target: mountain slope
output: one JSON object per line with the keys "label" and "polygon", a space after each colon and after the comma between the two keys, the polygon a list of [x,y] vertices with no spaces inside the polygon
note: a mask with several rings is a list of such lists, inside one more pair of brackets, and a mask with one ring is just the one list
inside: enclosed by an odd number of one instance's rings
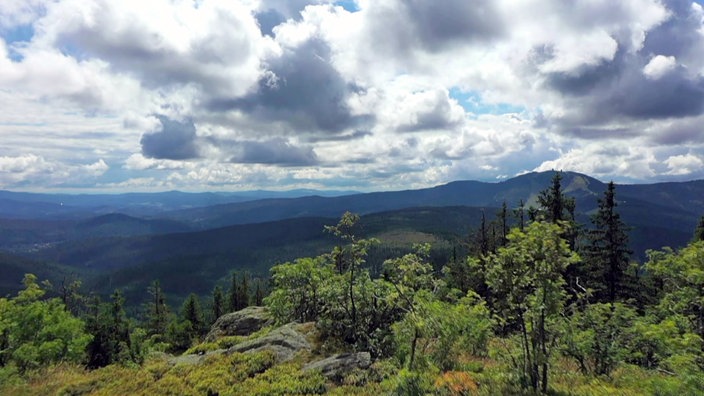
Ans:
{"label": "mountain slope", "polygon": [[[458,181],[431,188],[389,192],[380,192],[333,197],[304,197],[292,199],[271,199],[190,209],[165,213],[166,217],[185,222],[190,222],[198,227],[205,228],[263,221],[272,221],[285,218],[315,216],[338,217],[346,211],[364,214],[415,207],[465,206],[476,207],[500,207],[505,200],[510,207],[516,207],[521,199],[527,204],[535,204],[538,193],[549,186],[553,172],[528,174],[497,183],[488,183],[473,181]],[[604,191],[606,185],[597,180],[581,174],[565,172],[563,183],[566,187],[565,191],[577,198],[580,211],[590,210],[596,207],[596,197]],[[704,182],[701,189],[704,193]]]}

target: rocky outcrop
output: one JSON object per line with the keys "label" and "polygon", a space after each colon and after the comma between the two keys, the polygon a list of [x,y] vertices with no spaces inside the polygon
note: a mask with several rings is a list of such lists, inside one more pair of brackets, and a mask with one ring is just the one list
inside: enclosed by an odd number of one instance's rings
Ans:
{"label": "rocky outcrop", "polygon": [[348,374],[357,369],[363,370],[369,368],[371,364],[371,357],[369,352],[360,352],[356,353],[349,353],[334,355],[325,359],[309,363],[302,368],[307,371],[319,371],[327,378],[334,381],[340,381]]}
{"label": "rocky outcrop", "polygon": [[276,355],[278,362],[283,362],[291,359],[297,352],[305,350],[310,351],[312,347],[304,335],[296,328],[301,325],[292,323],[273,330],[268,334],[253,340],[245,341],[229,348],[226,353],[244,352],[267,350],[273,351]]}
{"label": "rocky outcrop", "polygon": [[221,337],[228,336],[247,336],[267,326],[273,325],[274,321],[271,317],[266,307],[255,306],[251,306],[236,312],[226,314],[217,319],[205,339],[206,342],[212,342]]}

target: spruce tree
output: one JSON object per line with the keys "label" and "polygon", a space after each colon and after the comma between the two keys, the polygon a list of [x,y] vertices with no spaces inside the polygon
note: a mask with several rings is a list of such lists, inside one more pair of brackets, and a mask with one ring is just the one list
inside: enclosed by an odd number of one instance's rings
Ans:
{"label": "spruce tree", "polygon": [[261,279],[257,279],[255,287],[254,298],[254,304],[257,306],[263,306],[264,292]]}
{"label": "spruce tree", "polygon": [[86,347],[88,358],[87,367],[92,368],[103,367],[116,362],[123,362],[132,359],[129,323],[124,310],[124,299],[120,291],[116,290],[111,296],[111,303],[101,303],[99,297],[94,297],[88,308],[88,316],[86,322],[86,329],[93,337]]}
{"label": "spruce tree", "polygon": [[564,220],[565,198],[561,186],[562,176],[561,172],[556,172],[552,178],[551,185],[548,189],[541,191],[538,197],[538,201],[545,214],[545,219],[550,222],[555,223]]}
{"label": "spruce tree", "polygon": [[538,200],[544,216],[544,220],[555,224],[563,222],[567,222],[567,227],[565,227],[563,237],[568,241],[570,248],[574,250],[576,248],[577,232],[577,225],[575,219],[576,203],[575,199],[567,196],[563,193],[562,186],[562,172],[556,172],[552,179],[550,187],[544,190],[539,193]]}
{"label": "spruce tree", "polygon": [[[587,286],[598,291],[597,295],[600,300],[612,303],[616,301],[619,290],[624,291],[624,275],[628,267],[630,256],[632,252],[628,247],[628,229],[616,211],[617,203],[615,196],[615,183],[609,182],[603,198],[598,200],[598,210],[591,219],[594,229],[588,232],[589,242],[585,254],[590,266],[588,270],[593,284]],[[607,289],[599,294],[600,289]]]}
{"label": "spruce tree", "polygon": [[487,232],[487,227],[485,214],[483,210],[482,210],[480,227],[479,232],[477,244],[478,249],[480,257],[484,257],[488,255],[489,251],[489,240]]}
{"label": "spruce tree", "polygon": [[222,289],[220,285],[216,285],[213,291],[213,303],[212,305],[213,321],[215,321],[224,314],[224,308],[225,310],[224,301],[224,295]]}
{"label": "spruce tree", "polygon": [[501,232],[501,238],[499,242],[499,246],[505,246],[507,242],[508,228],[508,213],[507,204],[505,199],[502,204],[502,208],[498,213],[500,222]]}
{"label": "spruce tree", "polygon": [[697,226],[694,233],[693,242],[704,241],[704,216],[701,216],[700,218]]}
{"label": "spruce tree", "polygon": [[185,301],[182,307],[182,319],[186,321],[190,322],[193,331],[191,335],[191,338],[195,339],[203,333],[204,327],[203,313],[202,312],[198,296],[192,292]]}
{"label": "spruce tree", "polygon": [[150,297],[150,301],[148,305],[148,326],[147,330],[149,335],[165,335],[168,323],[168,308],[165,301],[165,297],[161,288],[158,280],[153,281],[148,290]]}
{"label": "spruce tree", "polygon": [[249,287],[248,274],[243,274],[241,282],[237,289],[238,298],[237,299],[237,310],[244,309],[250,305],[250,294]]}
{"label": "spruce tree", "polygon": [[237,311],[240,305],[239,296],[238,288],[239,290],[237,273],[233,272],[231,276],[231,283],[230,287],[228,291],[228,311],[233,312]]}
{"label": "spruce tree", "polygon": [[519,227],[520,230],[523,231],[525,226],[525,204],[523,200],[521,198],[518,208],[514,209],[514,215],[518,221]]}

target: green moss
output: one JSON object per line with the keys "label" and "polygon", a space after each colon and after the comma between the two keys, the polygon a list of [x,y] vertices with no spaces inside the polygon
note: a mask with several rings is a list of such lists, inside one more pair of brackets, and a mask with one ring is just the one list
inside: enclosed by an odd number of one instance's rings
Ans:
{"label": "green moss", "polygon": [[289,363],[275,366],[258,376],[248,379],[232,389],[231,393],[225,393],[232,395],[239,395],[244,394],[253,395],[303,395],[322,394],[326,392],[325,378],[317,372],[304,372],[300,369],[300,365]]}
{"label": "green moss", "polygon": [[198,344],[186,350],[183,354],[185,355],[198,354],[202,354],[219,349],[223,349],[217,344],[219,343],[212,342],[208,343],[204,343]]}

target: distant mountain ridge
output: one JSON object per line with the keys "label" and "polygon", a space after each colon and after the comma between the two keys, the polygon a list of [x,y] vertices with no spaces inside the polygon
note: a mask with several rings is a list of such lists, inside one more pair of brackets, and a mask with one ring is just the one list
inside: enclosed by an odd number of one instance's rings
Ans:
{"label": "distant mountain ridge", "polygon": [[[55,281],[74,271],[92,279],[85,284],[101,292],[108,292],[117,287],[125,288],[126,293],[137,298],[151,280],[159,278],[171,293],[178,294],[184,284],[203,294],[234,269],[265,275],[273,263],[329,251],[334,241],[322,228],[334,224],[343,212],[348,210],[362,215],[362,235],[386,239],[372,261],[377,265],[392,251],[398,253],[416,242],[431,242],[439,248],[438,265],[459,244],[465,244],[473,231],[477,229],[483,213],[490,222],[504,201],[513,210],[523,201],[526,207],[537,204],[538,194],[549,187],[555,172],[528,173],[500,182],[457,181],[431,188],[327,197],[316,195],[301,197],[256,199],[201,207],[181,206],[194,197],[177,193],[125,195],[126,202],[119,202],[117,195],[100,207],[98,197],[79,197],[72,205],[51,203],[66,196],[57,196],[48,202],[40,200],[12,201],[14,206],[5,206],[12,193],[0,192],[0,272],[16,279],[7,278],[0,289],[7,291],[20,282],[23,271],[37,272]],[[688,242],[699,218],[704,212],[704,180],[690,182],[616,186],[617,209],[630,230],[631,245],[639,261],[645,259],[645,251],[665,246],[680,247]],[[563,172],[562,191],[576,199],[578,221],[587,227],[606,186],[602,181],[578,173]],[[124,212],[107,210],[115,207],[127,208]],[[146,214],[134,214],[136,206]],[[70,215],[57,213],[68,208]],[[15,210],[15,217],[4,215]]]}
{"label": "distant mountain ridge", "polygon": [[313,195],[330,196],[337,196],[357,193],[353,191],[322,191],[306,189],[283,191],[271,191],[263,190],[232,192],[214,192],[192,193],[177,191],[150,193],[96,194],[59,194],[16,192],[0,190],[0,218],[51,219],[74,219],[118,212],[136,216],[152,216],[165,211],[241,202],[270,198],[290,198]]}
{"label": "distant mountain ridge", "polygon": [[[166,212],[163,217],[190,223],[199,228],[266,221],[272,221],[294,217],[319,216],[338,217],[346,210],[363,214],[425,206],[447,206],[500,207],[504,201],[512,208],[517,207],[522,199],[526,206],[537,205],[537,194],[549,186],[554,172],[534,172],[496,183],[472,181],[457,181],[430,188],[411,190],[357,194],[335,197],[303,197],[291,199],[269,199]],[[683,183],[665,183],[634,185],[617,185],[616,194],[622,205],[653,206],[661,209],[668,208],[697,217],[704,212],[704,180]],[[566,194],[575,198],[578,212],[589,213],[597,208],[597,200],[604,192],[606,184],[589,176],[573,172],[563,172],[563,189]],[[694,223],[695,217],[685,227]]]}

